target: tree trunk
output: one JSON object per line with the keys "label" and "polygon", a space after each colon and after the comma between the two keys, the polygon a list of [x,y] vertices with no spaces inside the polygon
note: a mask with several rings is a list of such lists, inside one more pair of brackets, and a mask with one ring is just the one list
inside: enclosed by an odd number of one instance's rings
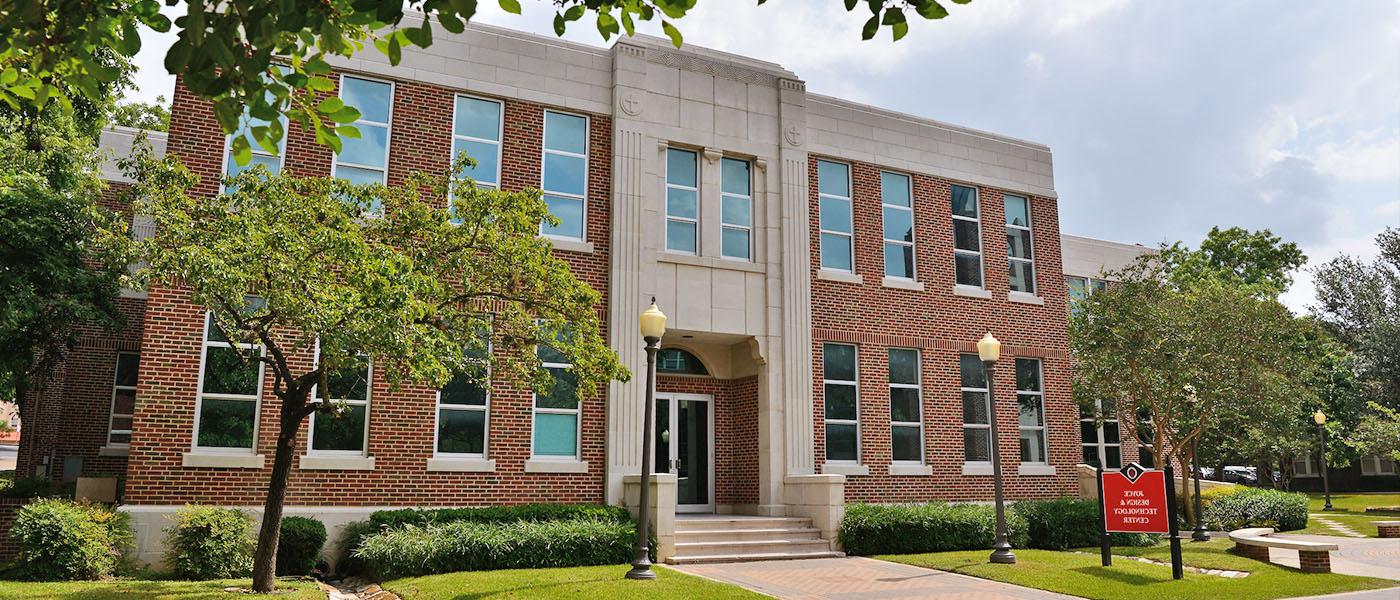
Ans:
{"label": "tree trunk", "polygon": [[296,398],[292,403],[283,398],[279,429],[274,456],[273,466],[263,512],[254,559],[253,574],[253,591],[260,593],[270,593],[274,591],[276,578],[275,572],[276,554],[280,533],[280,526],[290,469],[294,453],[296,437],[303,419],[302,410],[306,403],[308,393],[304,392],[287,398]]}

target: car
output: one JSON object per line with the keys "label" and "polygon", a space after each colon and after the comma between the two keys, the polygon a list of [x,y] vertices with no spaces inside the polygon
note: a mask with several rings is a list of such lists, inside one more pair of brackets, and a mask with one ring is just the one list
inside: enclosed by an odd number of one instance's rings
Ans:
{"label": "car", "polygon": [[1257,483],[1258,479],[1257,474],[1257,469],[1254,467],[1236,466],[1225,466],[1220,480],[1231,483],[1252,484]]}
{"label": "car", "polygon": [[1203,466],[1199,467],[1200,473],[1200,477],[1203,479],[1215,479],[1215,469],[1212,467],[1207,467]]}

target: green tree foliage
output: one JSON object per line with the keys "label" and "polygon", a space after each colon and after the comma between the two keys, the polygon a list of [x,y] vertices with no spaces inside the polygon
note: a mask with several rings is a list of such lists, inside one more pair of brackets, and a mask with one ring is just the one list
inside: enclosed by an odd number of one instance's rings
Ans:
{"label": "green tree foliage", "polygon": [[[92,0],[78,9],[63,0],[0,2],[0,47],[0,101],[13,107],[58,105],[70,109],[76,97],[99,98],[101,86],[121,79],[123,73],[98,57],[94,49],[111,49],[123,57],[134,57],[141,47],[143,27],[164,33],[173,27],[179,36],[165,57],[164,66],[195,94],[211,102],[224,133],[233,133],[247,113],[273,125],[251,130],[259,145],[274,153],[284,132],[278,114],[314,131],[317,141],[339,151],[341,135],[351,135],[359,112],[336,98],[319,99],[316,94],[333,89],[327,57],[348,57],[370,44],[397,65],[406,47],[429,48],[438,29],[459,34],[478,11],[476,0],[184,0],[185,14],[173,20],[161,13],[159,0]],[[698,0],[556,0],[555,32],[562,36],[569,24],[590,19],[604,40],[623,33],[633,35],[638,21],[660,21],[664,33],[679,47],[683,36],[673,22],[684,17]],[[873,38],[883,26],[898,40],[908,33],[908,13],[927,19],[943,19],[949,11],[937,0],[842,0],[848,12],[862,6],[872,14],[860,31],[863,39]],[[251,151],[247,140],[240,135],[232,149],[238,164],[247,164]],[[520,14],[520,0],[497,0],[505,11]],[[274,58],[289,67],[286,71],[274,67]],[[971,0],[950,0],[963,5]]]}
{"label": "green tree foliage", "polygon": [[1379,234],[1376,241],[1381,255],[1369,264],[1355,257],[1339,256],[1319,266],[1314,272],[1318,303],[1311,308],[1312,314],[1358,355],[1358,369],[1363,380],[1372,388],[1373,398],[1389,409],[1400,409],[1400,228],[1391,227]]}
{"label": "green tree foliage", "polygon": [[1223,229],[1214,226],[1196,250],[1178,242],[1161,250],[1160,259],[1165,263],[1173,281],[1183,283],[1202,278],[1223,278],[1239,282],[1265,297],[1276,297],[1287,289],[1292,281],[1292,273],[1306,263],[1307,258],[1293,242],[1284,242],[1267,229],[1255,232],[1238,227]]}
{"label": "green tree foliage", "polygon": [[[306,178],[254,168],[224,181],[227,192],[212,197],[188,193],[196,178],[173,157],[156,162],[145,148],[127,163],[135,181],[140,210],[154,218],[157,234],[139,249],[149,267],[139,275],[152,283],[188,289],[194,302],[214,310],[217,325],[228,339],[261,347],[243,359],[263,362],[273,381],[271,393],[280,402],[278,436],[254,572],[256,590],[271,591],[273,558],[296,434],[315,409],[335,410],[334,403],[310,403],[313,385],[325,385],[329,374],[359,365],[367,357],[392,387],[411,382],[442,386],[456,372],[550,390],[556,383],[537,357],[536,346],[550,346],[570,362],[579,393],[592,394],[607,381],[630,376],[600,334],[600,294],[574,276],[566,262],[553,256],[550,243],[537,235],[540,221],[551,219],[538,191],[510,192],[476,187],[472,180],[415,174],[402,186],[356,185],[333,178]],[[319,361],[312,365],[296,358],[312,356],[319,342]],[[463,157],[453,167],[460,170],[470,160]]]}
{"label": "green tree foliage", "polygon": [[1358,424],[1348,442],[1360,456],[1387,455],[1400,463],[1400,412],[1371,401],[1367,407],[1372,412]]}
{"label": "green tree foliage", "polygon": [[164,96],[158,96],[156,102],[133,102],[117,104],[113,110],[110,122],[115,125],[153,131],[167,131],[169,126],[170,112]]}

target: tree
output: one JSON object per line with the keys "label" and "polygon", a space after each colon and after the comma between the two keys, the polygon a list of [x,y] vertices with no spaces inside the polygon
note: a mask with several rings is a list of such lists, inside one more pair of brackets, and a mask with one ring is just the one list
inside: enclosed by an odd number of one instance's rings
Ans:
{"label": "tree", "polygon": [[[225,134],[232,134],[248,114],[273,125],[252,129],[258,145],[274,153],[284,132],[278,114],[314,131],[317,141],[339,152],[341,135],[351,135],[360,112],[336,99],[319,99],[316,94],[333,88],[327,56],[349,57],[369,43],[398,65],[405,47],[430,47],[436,28],[458,34],[477,12],[475,0],[185,0],[186,14],[172,22],[179,35],[165,57],[164,67],[196,95],[210,102]],[[173,26],[158,0],[92,0],[77,10],[60,0],[0,3],[0,30],[12,32],[0,39],[0,100],[11,106],[30,105],[42,108],[52,101],[65,108],[77,97],[97,98],[99,85],[119,79],[121,74],[93,56],[92,48],[112,48],[122,56],[133,58],[140,49],[142,26],[163,33]],[[569,24],[590,15],[603,40],[622,33],[633,35],[637,21],[660,21],[663,30],[679,48],[683,35],[671,21],[682,19],[698,0],[555,0],[554,30],[562,36]],[[860,34],[869,40],[884,26],[897,41],[908,33],[907,12],[926,19],[943,19],[949,13],[939,0],[842,0],[848,12],[863,4],[872,12]],[[240,135],[231,147],[238,164],[248,164],[250,144]],[[497,0],[502,8],[519,15],[520,0]],[[950,0],[963,5],[971,0]]]}
{"label": "tree", "polygon": [[1400,412],[1386,407],[1372,401],[1368,407],[1373,414],[1363,420],[1355,429],[1348,443],[1360,456],[1385,455],[1400,463]]}
{"label": "tree", "polygon": [[164,96],[158,96],[156,101],[151,103],[139,102],[120,103],[115,106],[111,120],[112,124],[146,130],[157,131],[167,131],[169,126],[170,112]]}
{"label": "tree", "polygon": [[[261,363],[270,374],[280,416],[275,451],[255,557],[254,590],[271,592],[282,510],[297,432],[314,411],[337,412],[334,402],[312,402],[311,391],[368,362],[394,386],[413,381],[441,387],[456,372],[480,380],[490,371],[496,379],[563,393],[595,393],[604,382],[630,376],[599,333],[600,294],[574,276],[566,263],[551,254],[551,243],[537,235],[539,223],[550,218],[538,191],[508,192],[476,187],[470,180],[415,174],[401,186],[354,185],[342,180],[267,173],[261,166],[225,180],[226,193],[211,197],[189,195],[196,178],[173,157],[157,162],[143,149],[127,164],[135,180],[140,209],[154,218],[157,234],[140,248],[149,266],[140,276],[151,283],[188,288],[193,301],[212,310],[219,333],[243,349],[241,360]],[[557,377],[540,366],[536,346],[551,348],[574,366]],[[441,199],[452,198],[450,210]]]}
{"label": "tree", "polygon": [[1375,397],[1384,407],[1400,410],[1400,228],[1391,227],[1376,236],[1381,255],[1370,265],[1352,256],[1339,256],[1318,267],[1314,272],[1318,303],[1310,308],[1312,314],[1358,355],[1361,378],[1374,388]]}
{"label": "tree", "polygon": [[1221,230],[1218,226],[1212,228],[1198,249],[1192,249],[1180,242],[1162,248],[1159,255],[1174,282],[1183,283],[1202,278],[1223,278],[1248,287],[1263,297],[1276,298],[1291,285],[1293,272],[1304,265],[1308,259],[1293,242],[1284,242],[1267,229],[1254,232],[1238,227]]}

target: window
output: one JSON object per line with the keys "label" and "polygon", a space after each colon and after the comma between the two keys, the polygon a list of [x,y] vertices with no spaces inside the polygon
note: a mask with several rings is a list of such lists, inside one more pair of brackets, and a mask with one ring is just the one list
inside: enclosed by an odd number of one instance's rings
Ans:
{"label": "window", "polygon": [[456,373],[451,381],[437,392],[438,404],[435,453],[439,456],[448,455],[459,457],[485,458],[486,444],[489,403],[490,371],[487,356],[490,352],[489,333],[480,351],[468,353],[468,358],[481,368],[481,372]]}
{"label": "window", "polygon": [[888,350],[889,364],[889,382],[891,425],[892,462],[922,463],[924,457],[921,410],[920,354],[917,350],[892,348]]}
{"label": "window", "polygon": [[827,462],[857,462],[859,458],[858,423],[858,386],[856,378],[857,366],[857,350],[855,346],[843,344],[823,344],[823,357],[826,454]]}
{"label": "window", "polygon": [[885,272],[885,276],[906,279],[914,279],[914,226],[910,177],[906,175],[886,172],[882,172],[881,177]]}
{"label": "window", "polygon": [[[387,164],[389,148],[393,90],[393,84],[345,75],[341,79],[340,98],[347,104],[353,106],[360,111],[361,117],[352,124],[359,130],[360,138],[342,138],[342,150],[334,157],[333,176],[357,184],[384,184],[387,180]],[[376,204],[369,208],[370,214],[378,214],[383,208]]]}
{"label": "window", "polygon": [[458,95],[455,102],[452,151],[451,160],[455,160],[459,154],[464,152],[478,163],[475,167],[469,167],[461,174],[470,177],[481,187],[499,188],[500,182],[502,119],[502,104],[497,101]]}
{"label": "window", "polygon": [[1020,437],[1020,455],[1022,463],[1047,463],[1047,446],[1042,383],[1042,365],[1040,360],[1017,358],[1016,363],[1016,373],[1018,412],[1018,425]]}
{"label": "window", "polygon": [[1069,307],[1072,315],[1077,314],[1080,310],[1079,304],[1087,298],[1091,293],[1095,293],[1106,288],[1107,282],[1103,280],[1076,276],[1066,276],[1065,280],[1069,298]]}
{"label": "window", "polygon": [[849,272],[853,271],[853,225],[849,165],[819,159],[818,164],[820,250],[820,268]]}
{"label": "window", "polygon": [[1396,475],[1395,463],[1390,457],[1380,455],[1363,456],[1360,460],[1362,476]]}
{"label": "window", "polygon": [[580,412],[576,388],[576,379],[566,358],[554,348],[546,344],[538,346],[537,355],[543,366],[553,377],[553,385],[547,390],[537,389],[534,394],[533,454],[537,457],[568,459],[578,459]]}
{"label": "window", "polygon": [[1102,468],[1117,469],[1122,467],[1121,444],[1118,419],[1114,418],[1115,414],[1112,401],[1104,401],[1097,404],[1104,419],[1101,423],[1093,413],[1082,413],[1080,421],[1083,463]]}
{"label": "window", "polygon": [[586,211],[588,121],[586,117],[545,110],[544,121],[544,146],[542,176],[542,190],[550,213],[560,220],[559,225],[541,224],[541,234],[552,237],[583,241],[585,233]]}
{"label": "window", "polygon": [[[252,133],[253,128],[273,126],[272,122],[254,117],[245,110],[239,128],[226,141],[225,172],[227,176],[233,177],[255,165],[261,164],[271,173],[275,174],[279,172],[282,165],[282,157],[285,153],[287,133],[286,128],[286,120],[285,116],[279,116],[277,127],[284,132],[279,140],[276,154],[267,151],[254,140]],[[249,144],[251,152],[251,159],[248,164],[239,166],[233,156],[232,141],[239,137],[245,137]]]}
{"label": "window", "polygon": [[665,348],[658,351],[657,372],[662,373],[694,375],[708,375],[708,370],[700,360],[688,351],[676,348]]}
{"label": "window", "polygon": [[961,388],[963,417],[964,459],[970,463],[987,463],[991,462],[990,407],[984,366],[977,355],[960,355]]}
{"label": "window", "polygon": [[980,288],[983,284],[983,268],[980,241],[980,216],[977,189],[954,184],[951,188],[955,263],[955,284]]}
{"label": "window", "polygon": [[722,257],[745,260],[752,260],[752,217],[751,166],[748,161],[731,158],[723,158],[721,162],[721,212],[722,228],[721,251]]}
{"label": "window", "polygon": [[1155,468],[1155,458],[1153,452],[1155,448],[1155,428],[1150,411],[1143,409],[1136,414],[1134,431],[1139,444],[1138,455],[1138,463],[1147,468]]}
{"label": "window", "polygon": [[[340,414],[327,413],[319,411],[312,414],[308,447],[312,452],[321,453],[364,455],[367,447],[368,427],[368,413],[372,367],[367,357],[362,357],[354,366],[329,371],[326,375],[326,390],[319,385],[313,391],[313,403],[329,402],[333,405],[343,405],[344,409]],[[319,346],[317,352],[319,361]]]}
{"label": "window", "polygon": [[667,251],[698,255],[698,161],[696,152],[677,148],[668,148],[666,164],[666,223],[665,234]]}
{"label": "window", "polygon": [[212,311],[206,313],[195,433],[196,447],[206,449],[253,449],[257,421],[262,375],[261,346],[229,341],[218,325]]}
{"label": "window", "polygon": [[128,445],[131,438],[139,365],[139,355],[135,353],[118,352],[114,377],[113,394],[110,413],[108,444],[113,446]]}
{"label": "window", "polygon": [[1029,201],[1026,197],[1004,195],[1010,283],[1010,291],[1032,294],[1036,293]]}
{"label": "window", "polygon": [[[1319,468],[1316,458],[1309,451],[1296,457],[1293,464],[1294,473],[1294,477],[1319,477]],[[1365,461],[1363,459],[1363,470]]]}

